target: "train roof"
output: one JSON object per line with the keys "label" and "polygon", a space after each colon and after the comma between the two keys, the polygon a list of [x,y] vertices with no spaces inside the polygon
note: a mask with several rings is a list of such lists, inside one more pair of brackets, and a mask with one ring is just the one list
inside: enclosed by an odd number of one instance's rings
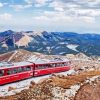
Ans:
{"label": "train roof", "polygon": [[[68,62],[66,61],[51,61],[44,62],[40,61],[42,62],[35,61],[37,62],[33,62],[31,61],[31,63],[38,64],[46,64],[57,63]],[[30,61],[29,61],[29,62],[30,62]]]}
{"label": "train roof", "polygon": [[50,64],[48,63],[52,64],[50,63],[56,63],[67,62],[69,60],[63,61],[37,61],[39,60],[35,61],[31,62],[33,61],[26,61],[14,63],[4,62],[0,63],[0,69],[11,68],[17,67],[20,66],[32,65],[33,63],[36,64]]}
{"label": "train roof", "polygon": [[15,67],[28,65],[32,65],[32,63],[28,62],[22,62],[14,63],[10,63],[2,62],[4,63],[0,63],[0,69],[10,68],[14,68]]}
{"label": "train roof", "polygon": [[27,61],[30,62],[37,64],[42,64],[55,63],[59,63],[57,62],[61,63],[59,62],[65,62],[69,61],[67,58],[65,59],[56,58],[52,60],[44,59],[39,58],[35,59],[37,58],[33,58],[30,60]]}

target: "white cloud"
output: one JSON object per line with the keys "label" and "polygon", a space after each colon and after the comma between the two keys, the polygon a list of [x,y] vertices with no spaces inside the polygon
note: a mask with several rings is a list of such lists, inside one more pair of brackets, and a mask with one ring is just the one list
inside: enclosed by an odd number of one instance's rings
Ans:
{"label": "white cloud", "polygon": [[84,16],[79,18],[81,19],[79,20],[82,20],[87,23],[95,23],[95,18],[91,17],[88,17]]}
{"label": "white cloud", "polygon": [[76,2],[80,4],[84,4],[89,6],[87,7],[91,6],[89,7],[96,6],[98,3],[100,6],[100,0],[73,0]]}
{"label": "white cloud", "polygon": [[[29,11],[28,13],[27,12],[25,17],[24,15],[26,14],[17,15],[16,19],[13,19],[13,21],[8,21],[8,26],[9,24],[9,22],[13,24],[13,23],[17,25],[16,26],[20,27],[21,26],[30,26],[35,27],[35,26],[39,28],[40,26],[42,27],[44,26],[48,28],[48,27],[52,27],[51,29],[56,27],[58,29],[57,27],[59,26],[59,28],[61,27],[66,29],[68,27],[72,29],[73,29],[73,27],[82,29],[84,27],[91,26],[96,26],[97,24],[98,28],[100,26],[99,23],[100,20],[98,20],[100,17],[100,0],[24,0],[25,2],[21,4],[16,4],[15,2],[9,5],[9,2],[8,5],[12,8],[13,8],[17,11],[24,10],[31,7],[31,8],[33,11],[30,16]],[[4,16],[4,14],[0,15],[0,19],[2,22],[3,24],[3,20],[1,20],[2,19],[11,19],[12,16],[8,17],[2,17],[5,16],[9,16],[7,12]],[[0,7],[5,6],[3,2],[3,6],[0,2]],[[27,16],[27,14],[29,14],[29,16]],[[21,24],[23,25],[19,25],[19,23]],[[40,7],[42,8],[37,8]],[[29,10],[31,9],[27,9]],[[32,16],[32,20],[31,18]],[[6,21],[5,22],[6,24]],[[27,25],[24,25],[25,24]],[[78,27],[77,26],[78,24]]]}
{"label": "white cloud", "polygon": [[55,9],[57,11],[64,11],[64,9],[60,7],[57,8],[56,6]]}
{"label": "white cloud", "polygon": [[65,7],[63,2],[58,1],[54,1],[48,5],[50,6],[48,7],[53,7],[55,9],[53,10],[60,11],[64,11],[64,7]]}
{"label": "white cloud", "polygon": [[25,0],[26,3],[31,4],[35,1],[33,0]]}
{"label": "white cloud", "polygon": [[36,3],[44,5],[47,1],[50,1],[48,0],[36,0]]}
{"label": "white cloud", "polygon": [[3,3],[0,3],[0,7],[3,7]]}
{"label": "white cloud", "polygon": [[12,15],[8,13],[3,13],[5,14],[0,14],[0,20],[8,21],[12,19]]}
{"label": "white cloud", "polygon": [[52,0],[35,0],[35,5],[34,3],[35,7],[39,7],[44,6],[50,3],[47,3]]}
{"label": "white cloud", "polygon": [[44,11],[44,12],[41,16],[33,17],[35,21],[36,19],[38,22],[42,22],[45,21],[43,22],[47,21],[47,23],[52,23],[50,22],[55,23],[64,23],[64,24],[73,22],[78,23],[82,22],[83,23],[95,23],[95,17],[85,15],[84,16],[84,11],[80,13],[83,14],[83,15],[80,16],[78,11],[77,13],[79,14],[74,15],[74,16],[67,14],[66,13],[66,12],[52,11]]}
{"label": "white cloud", "polygon": [[90,9],[78,9],[77,12],[77,14],[80,14],[82,16],[89,16],[94,17],[100,15],[100,12],[98,10]]}
{"label": "white cloud", "polygon": [[30,4],[26,4],[28,5],[11,5],[9,6],[13,8],[17,11],[18,11],[28,8],[32,7],[32,5]]}
{"label": "white cloud", "polygon": [[26,3],[34,5],[36,7],[40,7],[45,5],[48,4],[49,1],[52,1],[50,0],[25,0]]}
{"label": "white cloud", "polygon": [[69,16],[67,16],[62,12],[54,11],[48,12],[50,11],[45,11],[42,15],[37,17],[33,17],[33,19],[39,21],[37,22],[41,22],[54,23],[60,23],[60,21],[65,23],[66,22],[71,22],[72,20],[73,19]]}
{"label": "white cloud", "polygon": [[96,17],[100,17],[100,0],[54,0],[53,2],[49,4],[49,7],[52,7],[55,11],[62,12],[64,13],[66,17],[68,17],[79,20],[83,20],[83,21],[88,23],[91,22],[89,23],[93,22],[94,23],[96,19]]}

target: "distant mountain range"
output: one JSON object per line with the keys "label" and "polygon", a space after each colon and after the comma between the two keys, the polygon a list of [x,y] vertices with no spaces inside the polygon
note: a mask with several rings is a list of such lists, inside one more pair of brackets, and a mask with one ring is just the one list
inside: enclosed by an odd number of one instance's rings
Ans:
{"label": "distant mountain range", "polygon": [[45,31],[41,32],[29,31],[23,32],[25,31],[19,32],[15,32],[11,30],[8,30],[4,32],[0,32],[0,53],[4,53],[10,51],[18,49],[23,49],[28,50],[34,52],[38,52],[46,54],[60,55],[71,54],[76,54],[80,52],[81,52],[85,54],[90,56],[91,55],[96,55],[100,56],[100,35],[98,34],[93,34],[89,33],[85,34],[80,34],[72,32],[47,32]]}

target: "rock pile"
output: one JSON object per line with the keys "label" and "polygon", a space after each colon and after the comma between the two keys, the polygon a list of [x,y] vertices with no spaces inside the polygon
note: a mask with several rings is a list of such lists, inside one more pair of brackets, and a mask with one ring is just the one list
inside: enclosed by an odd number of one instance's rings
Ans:
{"label": "rock pile", "polygon": [[100,62],[99,61],[89,60],[85,61],[87,60],[80,60],[82,61],[78,60],[75,60],[71,61],[72,65],[75,70],[79,72],[84,71],[96,70],[100,70]]}

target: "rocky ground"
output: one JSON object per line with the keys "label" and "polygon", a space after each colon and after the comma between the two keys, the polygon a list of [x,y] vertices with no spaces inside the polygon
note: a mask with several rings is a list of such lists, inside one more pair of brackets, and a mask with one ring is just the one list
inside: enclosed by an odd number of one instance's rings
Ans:
{"label": "rocky ground", "polygon": [[[30,82],[29,88],[25,89],[18,93],[17,93],[14,95],[0,97],[0,100],[100,100],[100,66],[99,57],[88,57],[85,55],[81,53],[80,54],[74,55],[70,54],[63,57],[62,55],[61,58],[66,59],[64,58],[70,59],[72,68],[75,72],[69,75],[65,74],[54,74],[47,78],[43,79],[42,79],[37,83],[33,81]],[[59,58],[59,56],[44,56],[48,58],[48,59],[53,58]],[[8,92],[12,91],[16,89],[15,87],[9,87]],[[39,56],[41,54],[37,54],[39,58]],[[42,56],[40,57],[45,57],[43,56]],[[12,58],[11,61],[13,61]]]}
{"label": "rocky ground", "polygon": [[[88,99],[93,100],[100,100],[100,94],[99,96],[100,90],[100,71],[91,71],[87,72],[83,72],[79,74],[71,75],[67,76],[61,75],[55,75],[55,74],[53,75],[49,78],[39,81],[37,84],[33,81],[30,83],[29,89],[22,90],[21,92],[16,94],[17,95],[2,97],[0,97],[0,100],[90,100]],[[9,91],[14,90],[12,89],[15,89],[10,87]]]}

